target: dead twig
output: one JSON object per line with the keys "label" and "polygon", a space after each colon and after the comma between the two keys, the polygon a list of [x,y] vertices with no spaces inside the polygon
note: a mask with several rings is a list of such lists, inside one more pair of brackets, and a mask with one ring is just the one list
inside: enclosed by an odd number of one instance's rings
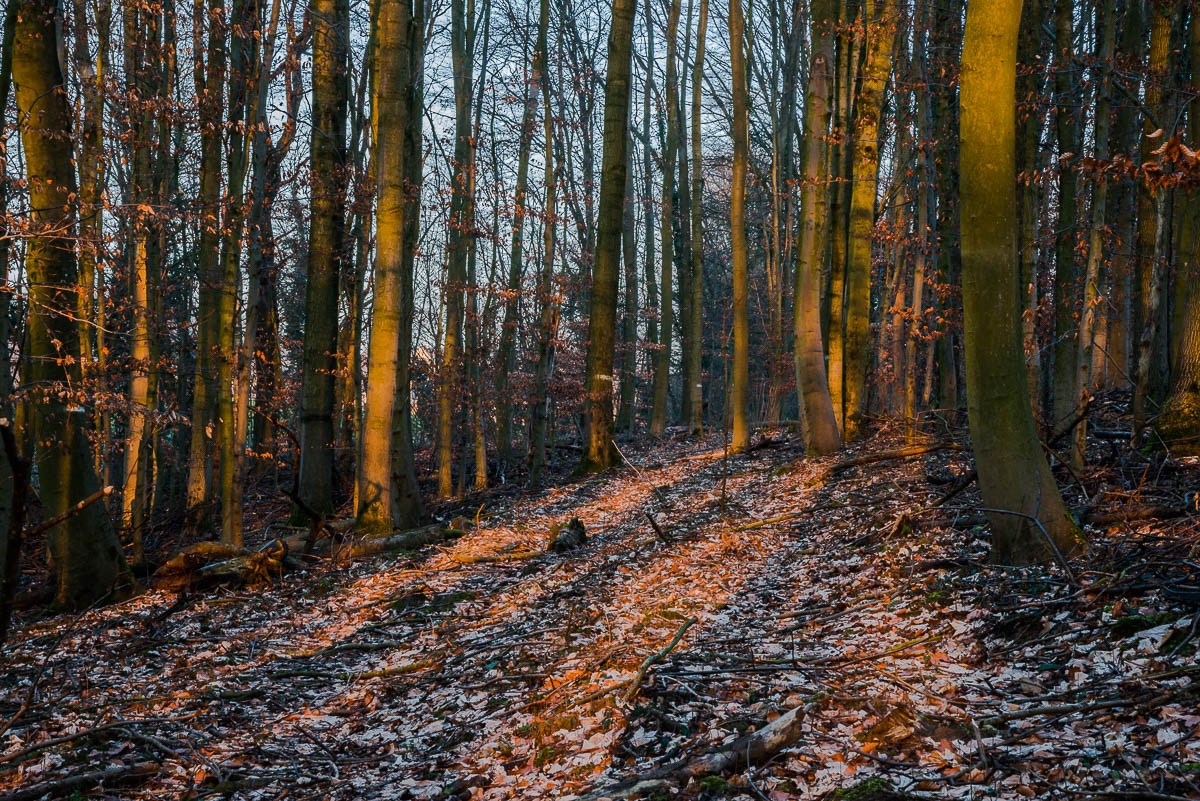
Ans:
{"label": "dead twig", "polygon": [[58,796],[103,783],[147,777],[158,773],[161,767],[158,763],[152,762],[113,764],[101,770],[71,775],[60,779],[38,783],[12,792],[4,796],[4,801],[32,801],[48,796]]}
{"label": "dead twig", "polygon": [[699,621],[697,617],[691,617],[686,619],[665,648],[647,657],[640,666],[624,696],[623,700],[627,703],[635,696],[645,678],[647,672],[652,665],[664,658],[677,646],[688,629]]}
{"label": "dead twig", "polygon": [[192,719],[201,714],[199,710],[186,715],[120,720],[97,726],[71,734],[44,740],[19,750],[0,756],[0,764],[7,764],[19,761],[44,749],[68,743],[114,729],[123,729],[133,726],[180,722]]}

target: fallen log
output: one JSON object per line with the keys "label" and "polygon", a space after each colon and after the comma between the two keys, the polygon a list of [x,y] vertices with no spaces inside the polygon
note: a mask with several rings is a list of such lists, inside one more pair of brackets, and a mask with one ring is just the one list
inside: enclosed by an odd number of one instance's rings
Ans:
{"label": "fallen log", "polygon": [[942,450],[966,451],[971,450],[957,443],[948,441],[935,442],[912,445],[892,450],[874,452],[842,460],[832,465],[806,483],[810,486],[817,485],[851,468],[886,461],[908,458]]}
{"label": "fallen log", "polygon": [[159,763],[146,761],[138,763],[122,763],[108,766],[100,770],[70,775],[60,779],[42,782],[12,792],[2,797],[7,801],[31,801],[45,797],[70,795],[106,783],[129,781],[146,778],[158,773],[162,767]]}
{"label": "fallen log", "polygon": [[750,765],[764,763],[779,751],[795,742],[799,737],[803,720],[803,707],[795,707],[761,729],[744,735],[727,744],[718,746],[697,756],[677,761],[644,774],[592,792],[582,797],[581,801],[601,801],[605,799],[625,799],[665,789],[670,786],[680,786],[707,776],[730,772]]}
{"label": "fallen log", "polygon": [[216,542],[201,542],[185,548],[165,563],[152,577],[152,587],[172,591],[226,584],[250,584],[264,581],[281,574],[290,563],[289,557],[290,549],[285,541],[276,539],[269,542],[256,552],[238,546]]}
{"label": "fallen log", "polygon": [[341,560],[366,557],[394,551],[411,550],[440,543],[463,536],[467,533],[461,529],[445,528],[440,524],[432,524],[426,526],[385,535],[345,540],[337,545],[332,552],[333,558]]}

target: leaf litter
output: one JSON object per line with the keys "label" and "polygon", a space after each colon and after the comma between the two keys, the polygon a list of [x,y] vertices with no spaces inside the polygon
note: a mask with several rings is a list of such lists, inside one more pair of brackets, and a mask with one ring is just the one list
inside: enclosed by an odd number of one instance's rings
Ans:
{"label": "leaf litter", "polygon": [[[513,799],[603,797],[605,787],[736,739],[799,707],[804,717],[799,737],[764,763],[667,792],[679,798],[1200,798],[1200,664],[1197,647],[1200,516],[1118,523],[1089,531],[1093,555],[1069,567],[1004,568],[986,563],[987,534],[972,487],[937,505],[970,470],[969,453],[940,447],[910,458],[856,464],[804,458],[798,442],[780,433],[746,454],[728,457],[715,437],[626,450],[626,467],[536,492],[496,494],[466,536],[443,546],[347,564],[322,563],[264,586],[191,595],[150,592],[126,603],[77,615],[26,621],[2,657],[0,791],[15,799],[88,792],[91,798]],[[1104,492],[1073,500],[1111,507],[1183,497],[1200,483],[1200,464],[1162,465],[1152,482],[1124,461],[1104,468]],[[574,517],[586,526],[587,544],[564,555],[544,551],[552,533]],[[882,435],[850,452],[861,457],[899,444]]]}

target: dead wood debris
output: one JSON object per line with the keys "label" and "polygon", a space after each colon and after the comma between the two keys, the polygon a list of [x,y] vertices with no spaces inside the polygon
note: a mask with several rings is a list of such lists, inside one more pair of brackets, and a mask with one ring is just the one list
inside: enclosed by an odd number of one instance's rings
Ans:
{"label": "dead wood debris", "polygon": [[[795,462],[795,450],[776,446],[726,461],[717,437],[625,452],[637,469],[528,494],[503,493],[464,534],[431,527],[425,547],[339,563],[298,561],[290,542],[283,579],[180,596],[162,590],[69,620],[16,615],[13,641],[0,659],[0,720],[9,721],[0,750],[0,794],[89,794],[102,784],[106,798],[147,799],[191,797],[486,800],[557,798],[659,787],[693,799],[703,790],[734,799],[826,798],[837,789],[871,788],[877,798],[1200,797],[1200,662],[1197,657],[1200,521],[1194,512],[1168,519],[1125,518],[1092,529],[1089,561],[1070,564],[1076,587],[1055,567],[1008,569],[987,564],[986,529],[961,528],[980,505],[968,453],[948,447],[882,461],[824,482],[829,462]],[[1067,502],[1103,514],[1152,506],[1181,509],[1200,481],[1200,460],[1147,465],[1132,458],[1100,464]],[[687,534],[660,548],[641,548],[648,512],[661,519],[664,509],[687,510]],[[547,531],[574,518],[588,530],[588,545],[565,558],[544,552]],[[877,440],[851,457],[905,450],[899,440]],[[209,557],[204,566],[258,554]],[[634,689],[629,705],[615,691]]]}

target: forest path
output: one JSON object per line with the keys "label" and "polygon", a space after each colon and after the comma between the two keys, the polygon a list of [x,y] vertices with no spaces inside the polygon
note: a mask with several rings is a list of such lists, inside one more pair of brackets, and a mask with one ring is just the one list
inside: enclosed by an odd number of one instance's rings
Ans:
{"label": "forest path", "polygon": [[[810,798],[881,772],[896,786],[940,797],[1020,797],[1069,782],[1089,790],[1139,785],[1148,776],[1180,794],[1200,753],[1195,712],[1196,649],[1169,654],[1195,619],[1180,609],[1118,639],[1094,632],[1114,619],[1113,608],[1071,586],[1057,568],[1003,571],[981,564],[984,542],[948,524],[971,511],[972,500],[904,522],[899,513],[925,507],[970,466],[962,453],[940,452],[828,474],[829,460],[805,460],[792,441],[726,459],[718,441],[671,443],[628,455],[634,466],[536,493],[503,497],[466,537],[414,556],[323,567],[266,588],[184,599],[156,592],[73,622],[30,627],[9,659],[7,701],[37,678],[36,704],[9,730],[1,788],[28,787],[97,763],[158,763],[149,779],[110,791],[121,798],[562,798],[721,742],[798,704],[807,707],[802,740],[772,765],[734,777],[728,793],[773,799]],[[573,516],[587,526],[588,543],[572,553],[528,556]],[[623,696],[643,659],[664,649],[689,618],[697,619],[627,702]],[[48,737],[71,736],[100,725],[105,732],[20,756],[20,751]],[[1184,520],[1171,547],[1196,547],[1197,522]],[[647,512],[669,533],[666,543],[652,532]],[[1161,548],[1142,554],[1148,563],[1162,558]]]}

